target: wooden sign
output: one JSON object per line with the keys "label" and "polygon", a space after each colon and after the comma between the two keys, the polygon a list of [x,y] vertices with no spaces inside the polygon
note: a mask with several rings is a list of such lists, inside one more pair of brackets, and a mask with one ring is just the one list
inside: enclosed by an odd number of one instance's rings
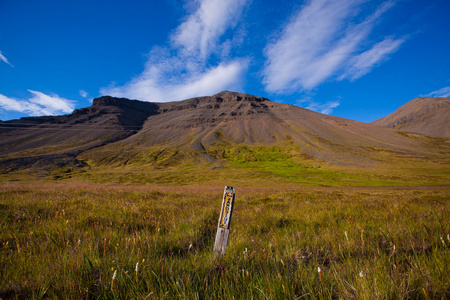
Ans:
{"label": "wooden sign", "polygon": [[226,186],[224,192],[222,204],[221,211],[219,219],[218,226],[215,243],[214,250],[216,254],[224,255],[227,243],[233,208],[235,196],[235,188],[228,186]]}

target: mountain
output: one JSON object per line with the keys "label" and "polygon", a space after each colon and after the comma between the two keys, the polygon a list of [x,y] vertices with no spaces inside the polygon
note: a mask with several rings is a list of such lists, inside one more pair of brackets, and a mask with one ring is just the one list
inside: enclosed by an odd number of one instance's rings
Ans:
{"label": "mountain", "polygon": [[371,123],[374,125],[387,128],[391,128],[403,131],[419,133],[427,135],[450,138],[450,98],[439,98],[421,97],[412,100],[397,109],[396,111],[389,115]]}
{"label": "mountain", "polygon": [[91,107],[75,110],[71,115],[57,116],[29,117],[4,122],[0,122],[0,169],[10,171],[34,165],[38,168],[44,168],[68,164],[81,164],[75,157],[80,153],[89,149],[100,147],[109,143],[123,139],[135,133],[142,128],[144,121],[150,116],[157,113],[158,106],[151,103],[106,96],[95,99]]}
{"label": "mountain", "polygon": [[122,140],[104,147],[94,149],[83,154],[84,158],[96,161],[118,162],[140,160],[146,155],[157,161],[160,155],[167,156],[167,152],[176,150],[179,159],[187,153],[201,155],[211,159],[222,158],[223,154],[216,153],[236,145],[272,145],[287,143],[296,145],[300,155],[323,160],[338,165],[359,165],[363,162],[375,162],[371,157],[371,149],[378,147],[395,152],[417,152],[428,151],[416,141],[392,130],[383,129],[375,126],[337,117],[325,115],[295,106],[273,102],[264,98],[225,91],[210,97],[199,97],[177,102],[159,104],[159,113],[147,118],[140,131]]}
{"label": "mountain", "polygon": [[[290,178],[309,172],[304,168],[352,168],[357,171],[391,169],[397,162],[407,164],[416,163],[421,169],[424,165],[430,170],[448,163],[450,144],[430,137],[399,132],[391,129],[318,113],[291,105],[273,102],[265,98],[239,93],[225,91],[212,96],[198,97],[182,101],[163,103],[152,103],[106,96],[94,99],[92,106],[76,110],[71,114],[63,116],[25,118],[0,123],[0,173],[28,170],[32,172],[52,172],[56,169],[64,169],[68,172],[73,169],[112,170],[134,174],[150,167],[152,176],[171,167],[186,165],[183,172],[203,172],[204,168],[220,169],[229,167],[240,168],[250,168],[259,174],[274,172]],[[127,171],[118,168],[135,168]],[[428,164],[435,164],[431,169]],[[148,172],[143,176],[150,176]]]}

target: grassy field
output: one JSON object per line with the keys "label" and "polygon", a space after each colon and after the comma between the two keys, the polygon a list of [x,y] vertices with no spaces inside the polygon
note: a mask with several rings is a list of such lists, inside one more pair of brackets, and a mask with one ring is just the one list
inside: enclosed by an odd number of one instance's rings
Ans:
{"label": "grassy field", "polygon": [[[188,185],[209,183],[213,182],[221,186],[225,180],[228,184],[241,185],[266,186],[275,184],[279,185],[324,186],[393,186],[422,185],[448,185],[450,181],[450,156],[445,147],[440,155],[405,156],[400,153],[370,149],[364,156],[349,151],[343,152],[348,156],[345,164],[333,164],[324,159],[306,155],[298,146],[287,143],[282,143],[275,145],[240,145],[228,144],[211,147],[206,153],[183,151],[153,147],[135,150],[138,154],[123,153],[114,148],[111,152],[100,155],[96,151],[84,153],[78,157],[88,166],[80,169],[67,167],[57,168],[50,174],[41,174],[50,179],[72,179],[103,184],[136,185],[155,184]],[[0,181],[11,179],[14,174],[0,174]],[[17,179],[22,179],[31,172],[26,171],[25,174],[17,174]]]}
{"label": "grassy field", "polygon": [[155,186],[113,186],[58,183],[35,185],[4,183],[0,185],[0,298],[11,299],[212,299],[450,299],[450,187],[395,187],[297,188],[293,185],[280,189],[258,188],[236,186],[236,199],[227,252],[223,258],[213,256],[212,252],[224,185],[210,185],[181,187]]}

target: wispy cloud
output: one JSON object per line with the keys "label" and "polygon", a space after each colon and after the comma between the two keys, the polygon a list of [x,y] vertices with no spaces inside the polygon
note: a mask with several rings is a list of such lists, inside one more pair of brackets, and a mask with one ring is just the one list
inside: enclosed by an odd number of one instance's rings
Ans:
{"label": "wispy cloud", "polygon": [[311,0],[296,13],[281,33],[277,40],[267,45],[265,52],[267,60],[263,73],[264,77],[263,82],[268,92],[285,93],[303,91],[312,89],[333,77],[337,79],[349,78],[353,80],[364,75],[398,49],[404,39],[389,38],[368,48],[363,46],[369,43],[369,36],[375,25],[382,15],[395,5],[393,0],[384,2],[370,12],[365,11],[363,6],[369,1],[365,0],[344,0],[340,1],[328,0]]}
{"label": "wispy cloud", "polygon": [[42,115],[57,115],[66,113],[70,113],[75,109],[74,101],[62,98],[55,94],[48,95],[38,91],[28,90],[32,95],[32,97],[26,100],[21,100],[4,96],[5,95],[0,94],[0,108],[4,110],[20,112],[35,116]]}
{"label": "wispy cloud", "polygon": [[189,55],[198,55],[203,59],[207,59],[211,52],[217,51],[216,47],[225,31],[236,26],[245,6],[249,2],[246,0],[200,0],[194,2],[197,10],[191,14],[187,18],[175,31],[171,38],[173,44]]}
{"label": "wispy cloud", "polygon": [[340,77],[341,79],[348,78],[351,80],[355,80],[365,75],[370,72],[373,68],[382,63],[389,58],[389,55],[397,51],[406,39],[405,38],[395,39],[391,38],[387,38],[384,40],[376,44],[370,49],[352,58],[350,65],[343,75]]}
{"label": "wispy cloud", "polygon": [[323,103],[311,102],[306,108],[314,111],[319,112],[323,114],[327,114],[328,115],[332,113],[334,109],[340,105],[340,102],[338,101],[328,101],[330,102]]}
{"label": "wispy cloud", "polygon": [[428,94],[424,95],[424,96],[431,97],[450,97],[450,86],[448,86],[432,92]]}
{"label": "wispy cloud", "polygon": [[333,101],[328,101],[324,103],[318,102],[316,101],[311,97],[306,96],[306,97],[302,99],[297,101],[297,104],[307,109],[324,114],[328,115],[332,113],[334,109],[338,107],[341,104],[339,100]]}
{"label": "wispy cloud", "polygon": [[[190,2],[195,8],[178,27],[174,31],[170,38],[171,48],[165,47],[156,47],[149,53],[147,62],[144,70],[141,74],[122,86],[114,85],[100,89],[101,94],[124,97],[148,101],[156,101],[160,102],[180,100],[201,95],[209,95],[225,89],[239,89],[243,81],[243,75],[248,65],[248,60],[243,58],[235,58],[231,59],[224,57],[222,53],[227,53],[233,41],[223,40],[223,36],[228,29],[233,29],[237,26],[239,18],[249,0],[191,0]],[[209,59],[214,53],[217,57],[215,64],[209,64]]]}
{"label": "wispy cloud", "polygon": [[112,86],[101,89],[101,93],[111,95],[118,97],[124,97],[146,101],[164,102],[180,100],[202,95],[210,95],[222,90],[229,89],[238,89],[241,83],[241,79],[247,64],[245,60],[236,60],[206,69],[196,70],[197,65],[188,70],[183,64],[186,62],[177,57],[171,57],[167,58],[160,53],[156,53],[151,58],[144,72],[124,86]]}
{"label": "wispy cloud", "polygon": [[88,93],[84,90],[80,90],[79,93],[81,97],[86,98],[88,97]]}
{"label": "wispy cloud", "polygon": [[9,65],[12,67],[14,67],[2,53],[0,50],[0,60]]}

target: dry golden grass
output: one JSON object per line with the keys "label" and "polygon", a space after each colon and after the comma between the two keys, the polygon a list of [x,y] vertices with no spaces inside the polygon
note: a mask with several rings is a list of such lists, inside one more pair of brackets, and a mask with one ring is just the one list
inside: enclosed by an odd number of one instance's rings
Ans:
{"label": "dry golden grass", "polygon": [[223,259],[213,258],[212,251],[223,189],[223,185],[187,186],[109,186],[90,184],[27,184],[9,183],[0,185],[1,234],[0,240],[0,298],[39,299],[47,298],[170,299],[314,299],[340,298],[345,299],[447,299],[450,295],[450,283],[448,273],[450,265],[450,189],[446,187],[359,187],[321,188],[292,186],[288,188],[235,187],[237,194],[226,255]]}

